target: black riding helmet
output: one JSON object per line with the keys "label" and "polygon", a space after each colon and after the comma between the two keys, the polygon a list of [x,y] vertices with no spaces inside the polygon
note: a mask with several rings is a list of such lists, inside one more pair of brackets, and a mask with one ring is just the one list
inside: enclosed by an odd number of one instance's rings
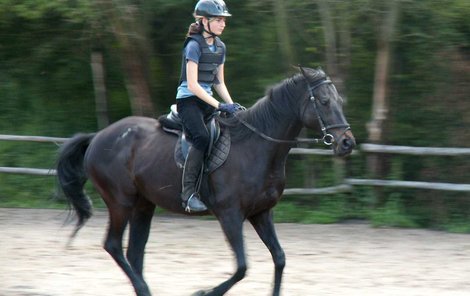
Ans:
{"label": "black riding helmet", "polygon": [[220,0],[201,0],[196,4],[194,12],[195,16],[206,17],[208,18],[213,17],[227,17],[231,16],[224,1]]}

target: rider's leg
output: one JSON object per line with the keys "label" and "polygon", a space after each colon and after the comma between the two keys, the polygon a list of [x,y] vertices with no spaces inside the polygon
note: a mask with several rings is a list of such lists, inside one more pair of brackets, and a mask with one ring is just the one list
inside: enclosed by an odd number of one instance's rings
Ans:
{"label": "rider's leg", "polygon": [[207,208],[200,200],[196,191],[196,186],[202,167],[204,156],[204,152],[193,146],[189,149],[184,168],[182,184],[183,186],[182,193],[181,197],[183,201],[183,206],[188,213],[192,211],[196,212],[203,211],[207,210]]}
{"label": "rider's leg", "polygon": [[210,136],[205,124],[204,118],[207,113],[214,109],[196,97],[192,97],[178,100],[177,105],[179,115],[182,120],[185,132],[192,144],[188,154],[183,173],[183,187],[182,194],[183,206],[187,212],[196,211],[202,211],[207,210],[206,206],[201,201],[196,193],[196,185],[202,166],[204,159],[204,154],[209,144]]}

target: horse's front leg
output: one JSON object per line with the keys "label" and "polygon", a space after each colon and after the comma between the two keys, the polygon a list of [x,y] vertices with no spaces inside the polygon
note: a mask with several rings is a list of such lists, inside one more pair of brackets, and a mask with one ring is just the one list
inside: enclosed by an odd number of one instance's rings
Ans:
{"label": "horse's front leg", "polygon": [[247,268],[244,245],[243,238],[243,218],[239,210],[232,210],[231,211],[227,211],[218,215],[219,222],[226,237],[236,257],[237,267],[236,271],[233,276],[219,285],[212,289],[207,291],[200,291],[193,294],[193,296],[219,296],[223,295],[239,281],[243,279],[245,276]]}
{"label": "horse's front leg", "polygon": [[272,215],[272,209],[271,209],[248,218],[251,223],[261,239],[267,247],[271,253],[274,262],[275,268],[275,274],[273,292],[273,296],[277,296],[280,295],[280,291],[281,283],[283,272],[285,265],[285,254],[282,248],[279,243],[275,230]]}

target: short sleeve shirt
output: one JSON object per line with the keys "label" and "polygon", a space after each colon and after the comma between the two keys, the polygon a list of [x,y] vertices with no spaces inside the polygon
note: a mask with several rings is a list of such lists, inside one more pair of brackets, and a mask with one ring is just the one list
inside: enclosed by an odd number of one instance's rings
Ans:
{"label": "short sleeve shirt", "polygon": [[[187,44],[183,51],[186,61],[190,60],[198,64],[202,53],[199,44],[194,40],[190,40]],[[177,90],[176,99],[181,99],[195,95],[191,92],[190,92],[187,86],[187,81],[182,81]],[[208,83],[198,82],[201,86],[209,95],[213,95],[212,88],[212,84]],[[216,47],[215,44],[208,47],[212,51],[216,51]],[[223,59],[223,63],[225,63],[225,53]]]}

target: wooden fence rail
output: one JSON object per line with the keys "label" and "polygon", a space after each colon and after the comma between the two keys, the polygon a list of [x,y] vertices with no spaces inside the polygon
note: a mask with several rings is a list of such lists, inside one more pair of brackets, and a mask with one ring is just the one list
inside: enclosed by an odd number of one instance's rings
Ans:
{"label": "wooden fence rail", "polygon": [[52,137],[36,136],[28,136],[8,135],[0,135],[0,142],[1,140],[8,141],[18,141],[39,142],[46,142],[55,143],[57,144],[62,143],[68,140],[69,138]]}
{"label": "wooden fence rail", "polygon": [[56,175],[56,170],[54,169],[47,169],[29,168],[9,167],[0,167],[0,173],[22,174],[35,175],[48,176],[52,176]]}
{"label": "wooden fence rail", "polygon": [[361,185],[364,186],[370,186],[393,187],[412,188],[432,190],[458,191],[465,192],[470,192],[470,184],[443,183],[433,182],[410,181],[388,180],[366,179],[356,179],[346,178],[344,183],[355,186]]}
{"label": "wooden fence rail", "polygon": [[426,156],[463,156],[470,155],[470,148],[455,148],[420,147],[398,146],[394,146],[374,144],[361,144],[360,147],[361,152],[378,153],[401,154],[413,155]]}
{"label": "wooden fence rail", "polygon": [[[352,191],[353,186],[372,186],[409,188],[452,191],[470,192],[470,184],[443,183],[393,180],[361,179],[345,178],[341,184],[332,187],[314,188],[288,188],[284,190],[284,195],[307,194],[331,194]],[[470,155],[470,148],[424,147],[396,146],[372,144],[361,144],[359,148],[359,153],[377,153],[398,154],[428,156],[465,156]],[[33,136],[0,135],[0,141],[22,141],[45,142],[55,143],[58,145],[65,142],[68,138]],[[56,171],[52,169],[0,167],[0,173],[25,174],[48,176],[52,176],[56,175]],[[333,155],[332,150],[322,149],[292,148],[289,154],[308,155]],[[358,154],[358,151],[354,151],[353,155]]]}

